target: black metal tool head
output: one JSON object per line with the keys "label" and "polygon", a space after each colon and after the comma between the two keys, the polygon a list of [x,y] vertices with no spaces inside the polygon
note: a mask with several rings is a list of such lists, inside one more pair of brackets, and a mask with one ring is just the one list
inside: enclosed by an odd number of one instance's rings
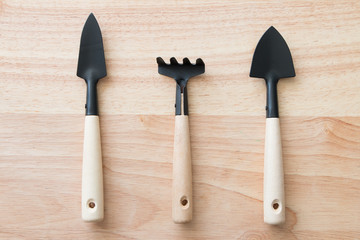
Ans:
{"label": "black metal tool head", "polygon": [[95,16],[91,13],[88,18],[85,24],[83,29],[81,38],[79,56],[78,61],[77,76],[82,78],[86,81],[97,81],[107,75],[105,61],[104,51],[102,38],[101,31]]}
{"label": "black metal tool head", "polygon": [[101,31],[95,16],[91,13],[88,18],[83,28],[80,44],[79,56],[78,61],[77,76],[82,78],[86,81],[87,85],[86,115],[98,115],[97,94],[97,81],[107,75],[105,61],[104,51]]}
{"label": "black metal tool head", "polygon": [[179,64],[176,58],[172,57],[170,60],[170,64],[166,64],[162,58],[158,56],[157,60],[158,66],[158,73],[172,78],[176,80],[176,81],[182,88],[186,86],[187,81],[192,77],[199,75],[205,72],[205,65],[201,58],[197,59],[195,64],[191,63],[188,58],[184,58],[183,60],[183,64]]}
{"label": "black metal tool head", "polygon": [[187,91],[186,84],[190,78],[205,73],[205,65],[201,58],[197,59],[195,64],[191,63],[188,58],[183,58],[183,64],[179,64],[177,60],[173,56],[170,60],[170,64],[166,64],[162,58],[158,56],[157,60],[158,66],[158,73],[173,78],[177,82],[176,94],[175,115],[182,115],[181,104],[182,106],[181,99],[182,99],[181,95],[183,94],[183,103],[184,107],[183,112],[184,115],[188,115],[188,108]]}
{"label": "black metal tool head", "polygon": [[277,94],[277,83],[280,78],[295,77],[295,72],[291,54],[289,49],[285,41],[278,31],[274,27],[270,27],[264,34],[258,43],[254,53],[250,73],[250,77],[262,78],[266,79],[267,93],[266,118],[279,118]]}
{"label": "black metal tool head", "polygon": [[258,43],[253,56],[252,64],[250,73],[250,77],[262,78],[269,79],[269,78],[274,79],[286,78],[295,76],[295,72],[294,68],[291,54],[289,49],[285,41],[278,31],[272,26],[264,33],[264,34]]}

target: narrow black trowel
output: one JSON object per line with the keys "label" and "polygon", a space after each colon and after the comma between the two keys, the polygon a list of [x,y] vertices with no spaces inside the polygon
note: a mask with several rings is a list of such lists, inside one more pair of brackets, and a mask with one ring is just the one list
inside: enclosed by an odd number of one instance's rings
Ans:
{"label": "narrow black trowel", "polygon": [[100,131],[98,111],[97,94],[97,84],[99,80],[107,75],[102,37],[99,25],[93,14],[90,14],[84,26],[81,38],[78,62],[77,76],[84,79],[87,85],[87,98],[85,107],[86,111],[84,134],[83,164],[82,173],[82,217],[84,221],[102,221],[104,217],[103,182],[102,157]]}
{"label": "narrow black trowel", "polygon": [[294,77],[295,73],[291,53],[285,41],[278,31],[274,27],[270,27],[262,37],[256,47],[252,62],[250,73],[250,77],[264,78],[266,82],[267,90],[266,119],[265,153],[264,162],[264,200],[263,204],[264,210],[264,222],[270,224],[280,224],[285,222],[285,206],[284,179],[281,137],[279,117],[277,93],[277,84],[279,79],[284,78]]}

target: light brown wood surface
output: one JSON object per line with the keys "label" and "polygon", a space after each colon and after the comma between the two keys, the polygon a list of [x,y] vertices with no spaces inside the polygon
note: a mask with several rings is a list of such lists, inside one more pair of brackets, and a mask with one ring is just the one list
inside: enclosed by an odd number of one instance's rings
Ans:
{"label": "light brown wood surface", "polygon": [[[129,1],[91,1],[1,0],[0,6],[0,239],[360,239],[360,4],[359,0],[343,1],[216,1],[212,0],[198,1],[149,0]],[[286,40],[291,50],[297,74],[296,78],[280,80],[279,97],[285,178],[286,212],[286,224],[279,227],[269,226],[263,223],[263,169],[265,126],[265,85],[263,80],[248,78],[253,51],[260,37],[271,25],[275,26]],[[81,179],[85,93],[85,82],[76,76],[77,60],[82,27],[90,11],[94,13],[99,22],[103,35],[108,76],[100,81],[98,88],[104,174],[105,222],[95,224],[83,222],[81,218]],[[173,152],[175,84],[173,80],[158,74],[156,60],[157,56],[195,59],[201,57],[207,66],[205,74],[190,80],[188,85],[193,172],[193,221],[185,225],[173,224],[171,216],[172,157]]]}

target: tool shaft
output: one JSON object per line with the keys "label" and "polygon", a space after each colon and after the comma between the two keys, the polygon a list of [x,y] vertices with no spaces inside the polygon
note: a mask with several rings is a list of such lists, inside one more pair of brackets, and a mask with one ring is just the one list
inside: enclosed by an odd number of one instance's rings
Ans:
{"label": "tool shaft", "polygon": [[271,78],[267,78],[266,81],[267,90],[266,117],[269,118],[278,118],[279,116],[278,106],[277,87],[278,79]]}
{"label": "tool shaft", "polygon": [[98,115],[98,111],[97,92],[97,81],[86,81],[87,83],[87,89],[86,108],[86,115]]}
{"label": "tool shaft", "polygon": [[187,115],[189,114],[188,107],[188,100],[187,87],[185,86],[181,87],[178,83],[176,86],[176,96],[175,111],[175,115]]}

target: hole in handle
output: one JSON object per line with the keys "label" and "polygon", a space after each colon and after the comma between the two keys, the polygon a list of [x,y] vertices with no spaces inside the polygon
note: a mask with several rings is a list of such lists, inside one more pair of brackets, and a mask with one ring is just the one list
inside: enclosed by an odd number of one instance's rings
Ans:
{"label": "hole in handle", "polygon": [[92,212],[95,212],[97,208],[97,204],[96,204],[95,200],[91,199],[89,199],[86,204],[87,209]]}
{"label": "hole in handle", "polygon": [[181,196],[180,203],[182,205],[183,209],[187,209],[189,206],[189,202],[186,196],[183,196],[182,198]]}
{"label": "hole in handle", "polygon": [[281,211],[282,207],[281,203],[278,199],[274,199],[276,200],[273,200],[271,204],[272,208],[275,212],[276,213],[282,212]]}
{"label": "hole in handle", "polygon": [[95,203],[93,202],[89,202],[88,206],[90,207],[88,208],[94,208],[95,207]]}

